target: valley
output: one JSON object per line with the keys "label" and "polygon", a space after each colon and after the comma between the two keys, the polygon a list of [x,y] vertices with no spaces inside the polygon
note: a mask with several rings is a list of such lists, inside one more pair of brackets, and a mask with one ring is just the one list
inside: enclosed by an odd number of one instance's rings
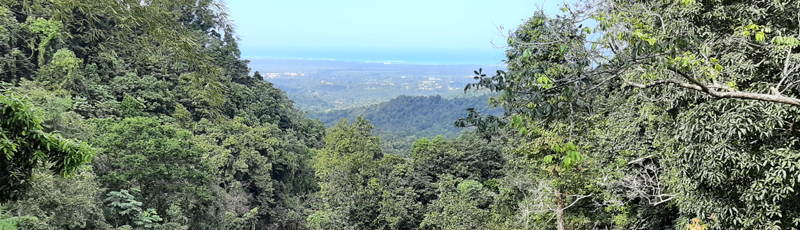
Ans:
{"label": "valley", "polygon": [[464,88],[467,84],[475,81],[471,75],[473,71],[482,68],[486,71],[495,71],[500,66],[464,65],[429,65],[401,64],[378,62],[352,62],[328,60],[282,59],[265,59],[251,59],[249,65],[252,71],[286,92],[288,97],[294,101],[298,109],[314,112],[319,112],[371,105],[387,101],[402,95],[415,96],[424,96],[439,95],[445,97],[453,97],[464,93]]}

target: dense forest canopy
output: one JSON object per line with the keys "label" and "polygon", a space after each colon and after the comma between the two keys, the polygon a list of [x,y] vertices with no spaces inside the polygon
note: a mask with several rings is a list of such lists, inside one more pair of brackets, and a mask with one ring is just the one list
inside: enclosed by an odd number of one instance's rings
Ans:
{"label": "dense forest canopy", "polygon": [[140,1],[76,1],[2,1],[0,8],[0,72],[2,97],[2,178],[3,226],[17,226],[21,229],[127,229],[151,228],[174,229],[283,229],[304,226],[305,218],[299,200],[318,189],[311,163],[311,149],[323,147],[324,124],[305,117],[281,91],[268,82],[248,76],[247,61],[240,59],[235,37],[225,16],[224,7],[215,1],[153,1],[143,5]]}
{"label": "dense forest canopy", "polygon": [[[475,81],[464,88],[493,91],[488,104],[504,113],[494,113],[482,105],[453,112],[449,108],[472,104],[472,98],[404,97],[382,104],[323,115],[344,118],[328,129],[320,119],[311,119],[269,81],[251,76],[222,3],[211,0],[152,1],[82,0],[0,0],[0,192],[0,229],[695,229],[800,229],[800,128],[800,1],[721,0],[674,0],[658,1],[590,0],[564,6],[557,16],[538,12],[507,34],[506,69],[491,73],[475,70]],[[381,134],[375,126],[424,133],[424,137]],[[424,126],[445,118],[458,127],[475,127],[453,135],[454,127]],[[414,143],[404,152],[393,151],[386,143]]]}

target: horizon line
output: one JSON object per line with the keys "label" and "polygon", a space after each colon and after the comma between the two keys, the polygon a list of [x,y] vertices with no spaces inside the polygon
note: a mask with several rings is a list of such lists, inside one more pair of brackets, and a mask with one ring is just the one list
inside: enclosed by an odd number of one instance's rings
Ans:
{"label": "horizon line", "polygon": [[360,61],[344,60],[328,58],[308,58],[286,57],[276,57],[254,56],[242,56],[239,58],[246,60],[272,59],[300,60],[317,61],[335,61],[340,62],[363,63],[369,63],[382,64],[409,65],[469,65],[487,65],[496,66],[500,65],[505,66],[505,63],[495,64],[491,64],[485,63],[481,64],[471,63],[452,64],[432,63],[417,63],[405,61]]}

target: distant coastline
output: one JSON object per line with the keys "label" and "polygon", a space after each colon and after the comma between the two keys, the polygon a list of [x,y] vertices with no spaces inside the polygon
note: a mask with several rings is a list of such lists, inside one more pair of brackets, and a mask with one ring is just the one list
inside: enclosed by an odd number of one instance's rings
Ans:
{"label": "distant coastline", "polygon": [[279,48],[243,48],[241,57],[245,59],[284,59],[307,60],[321,60],[351,62],[370,63],[380,63],[401,64],[424,65],[502,65],[505,58],[504,50],[494,49],[464,50],[454,49],[424,49],[420,48],[398,49],[360,48],[304,48],[281,47]]}
{"label": "distant coastline", "polygon": [[403,65],[414,65],[437,66],[491,66],[500,65],[503,63],[495,64],[479,64],[457,63],[427,63],[402,61],[398,60],[379,61],[371,60],[373,61],[355,60],[346,60],[327,58],[310,58],[288,57],[276,57],[254,56],[243,56],[240,58],[247,60],[286,60],[309,61],[320,61],[343,62],[352,63],[375,64],[380,64]]}

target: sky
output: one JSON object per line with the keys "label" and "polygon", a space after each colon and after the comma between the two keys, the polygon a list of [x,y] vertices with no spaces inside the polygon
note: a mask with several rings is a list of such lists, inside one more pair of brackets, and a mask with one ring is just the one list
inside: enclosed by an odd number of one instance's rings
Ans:
{"label": "sky", "polygon": [[236,26],[236,32],[241,40],[239,44],[243,58],[281,58],[326,59],[347,61],[400,63],[413,64],[500,64],[504,57],[504,51],[493,47],[492,42],[498,46],[505,46],[505,39],[498,35],[497,27],[503,25],[507,30],[515,28],[541,7],[551,14],[556,12],[563,0],[370,0],[343,0],[333,1],[311,0],[226,0],[230,16]]}

